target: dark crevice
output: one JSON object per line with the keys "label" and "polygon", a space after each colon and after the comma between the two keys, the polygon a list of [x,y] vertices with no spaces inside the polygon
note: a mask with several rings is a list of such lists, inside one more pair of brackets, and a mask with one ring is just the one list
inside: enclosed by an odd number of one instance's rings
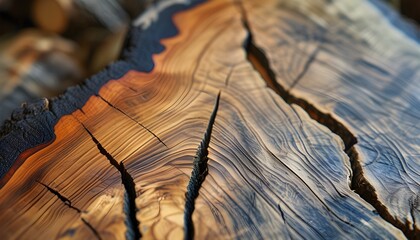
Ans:
{"label": "dark crevice", "polygon": [[208,172],[208,167],[207,163],[208,159],[208,147],[209,147],[212,130],[214,124],[218,109],[220,97],[220,93],[219,91],[214,107],[212,114],[211,114],[207,128],[203,138],[198,148],[195,156],[193,162],[193,168],[188,186],[187,187],[187,191],[185,195],[186,199],[184,211],[184,229],[185,239],[193,239],[194,235],[194,226],[192,220],[192,215],[194,211],[195,207],[195,199],[198,197],[200,188],[203,183]]}
{"label": "dark crevice", "polygon": [[419,231],[413,225],[411,229],[409,223],[404,223],[396,219],[389,213],[387,209],[378,199],[375,188],[365,179],[362,167],[358,160],[359,158],[358,153],[354,147],[353,147],[347,152],[350,158],[353,173],[353,177],[351,183],[351,189],[353,190],[366,201],[372,205],[376,210],[377,213],[384,219],[402,231],[408,239],[418,239],[419,235]]}
{"label": "dark crevice", "polygon": [[295,97],[283,88],[275,79],[275,75],[269,67],[268,61],[265,56],[252,42],[252,38],[250,36],[247,47],[248,59],[257,71],[259,71],[261,75],[267,83],[268,86],[272,89],[289,104],[294,104],[298,105],[307,112],[310,117],[319,123],[327,127],[336,134],[341,137],[345,145],[345,152],[349,157],[352,170],[350,188],[354,191],[366,201],[373,206],[382,218],[401,230],[409,238],[415,237],[416,232],[407,224],[405,224],[392,217],[385,206],[379,201],[374,187],[366,180],[354,146],[357,142],[357,140],[354,136],[343,124],[339,122],[330,115],[322,112],[314,106],[303,99]]}
{"label": "dark crevice", "polygon": [[288,230],[288,225],[285,218],[284,213],[279,203],[277,205],[282,218],[285,225],[285,228],[287,232],[288,238],[288,239],[292,239],[292,237],[290,235],[289,228]]}
{"label": "dark crevice", "polygon": [[249,35],[246,48],[247,52],[247,57],[249,61],[253,66],[261,75],[266,82],[268,87],[269,87],[273,90],[289,104],[294,104],[298,105],[306,111],[310,117],[318,122],[323,125],[327,127],[333,132],[342,138],[345,145],[345,150],[346,154],[357,142],[357,139],[355,137],[343,124],[339,122],[335,119],[329,114],[324,113],[319,110],[314,106],[305,100],[298,98],[294,96],[276,81],[275,75],[273,71],[269,68],[269,63],[263,52],[254,45],[252,40],[252,36]]}
{"label": "dark crevice", "polygon": [[83,212],[82,211],[76,207],[74,207],[69,199],[65,197],[56,190],[41,182],[37,181],[38,183],[42,185],[50,192],[57,196],[58,199],[62,201],[65,205],[74,210],[78,212],[79,213]]}
{"label": "dark crevice", "polygon": [[[50,192],[57,196],[58,199],[62,201],[65,205],[74,210],[78,213],[80,214],[84,212],[85,211],[82,211],[78,208],[74,207],[69,199],[65,197],[56,190],[41,182],[37,181],[38,183],[42,185]],[[88,227],[97,238],[97,239],[101,239],[100,235],[99,234],[95,228],[87,221],[82,217],[81,216],[81,221]]]}
{"label": "dark crevice", "polygon": [[127,216],[126,221],[127,228],[126,239],[140,239],[141,235],[139,227],[139,222],[136,217],[137,209],[136,205],[135,200],[137,196],[135,188],[135,184],[132,177],[124,166],[123,162],[121,162],[119,171],[120,171],[123,184],[125,188],[125,192],[124,197],[125,201],[124,208],[126,216]]}
{"label": "dark crevice", "polygon": [[[357,152],[354,147],[357,142],[356,137],[341,123],[334,118],[329,114],[324,113],[305,100],[294,96],[288,91],[276,81],[275,72],[271,69],[269,61],[263,51],[256,46],[253,41],[252,31],[250,29],[245,11],[241,3],[239,2],[240,9],[242,16],[243,25],[248,32],[248,36],[244,46],[247,56],[247,60],[251,63],[255,70],[259,72],[262,77],[266,82],[266,84],[289,104],[296,104],[306,111],[310,117],[314,120],[330,129],[334,133],[341,137],[345,145],[345,152],[349,158],[352,170],[350,188],[358,194],[358,195],[375,208],[377,213],[385,220],[401,230],[409,238],[415,238],[416,234],[415,230],[411,229],[408,224],[405,224],[392,217],[385,206],[380,202],[373,186],[365,179],[362,167],[359,161]],[[315,50],[313,58],[315,58],[318,50]]]}
{"label": "dark crevice", "polygon": [[127,226],[126,239],[140,239],[141,235],[139,227],[139,222],[136,217],[137,210],[135,200],[137,196],[135,188],[135,184],[133,179],[124,166],[123,162],[118,163],[118,161],[109,153],[86,127],[83,123],[80,122],[85,130],[91,137],[93,141],[96,145],[101,154],[106,157],[112,166],[113,166],[120,172],[122,183],[125,189],[124,200],[124,211],[126,215],[125,223]]}
{"label": "dark crevice", "polygon": [[161,143],[167,148],[169,147],[155,134],[149,129],[139,122],[132,117],[127,114],[119,108],[115,106],[101,96],[99,94],[98,96],[111,107],[115,109],[120,112],[133,121],[146,130],[151,134]]}
{"label": "dark crevice", "polygon": [[96,237],[96,238],[100,240],[102,239],[99,234],[97,230],[86,220],[83,218],[81,218],[81,220],[92,232]]}

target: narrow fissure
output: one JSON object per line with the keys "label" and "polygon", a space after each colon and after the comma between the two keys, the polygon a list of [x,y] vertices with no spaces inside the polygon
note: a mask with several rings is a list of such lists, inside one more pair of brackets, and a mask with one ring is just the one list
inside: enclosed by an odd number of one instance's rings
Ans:
{"label": "narrow fissure", "polygon": [[99,234],[97,230],[86,220],[82,217],[81,220],[93,233],[97,238],[97,239],[102,240],[102,239]]}
{"label": "narrow fissure", "polygon": [[58,199],[62,201],[65,205],[74,210],[78,212],[79,213],[83,212],[82,211],[76,207],[73,206],[70,200],[62,195],[56,190],[41,182],[37,181],[37,182],[45,187],[48,191],[57,196]]}
{"label": "narrow fissure", "polygon": [[288,239],[292,239],[292,237],[290,235],[289,228],[288,230],[288,225],[285,218],[284,213],[279,203],[278,202],[277,206],[282,218],[284,223],[286,227],[285,228],[287,232],[288,238]]}
{"label": "narrow fissure", "polygon": [[101,96],[99,94],[98,96],[111,107],[115,109],[133,121],[143,128],[151,134],[161,143],[166,147],[168,148],[168,146],[154,133],[149,129],[139,122],[132,117],[130,116],[119,108],[115,106]]}
{"label": "narrow fissure", "polygon": [[220,97],[220,93],[219,91],[214,107],[213,111],[210,117],[208,125],[203,138],[197,150],[196,155],[193,162],[193,168],[188,186],[187,187],[187,191],[185,195],[186,199],[184,211],[184,237],[186,240],[193,239],[194,235],[194,226],[192,220],[192,215],[194,211],[195,207],[195,199],[198,197],[200,188],[205,179],[208,172],[208,167],[207,163],[208,159],[208,149],[210,142],[212,130],[214,124],[218,109]]}
{"label": "narrow fissure", "polygon": [[[62,201],[65,205],[74,210],[80,214],[84,212],[79,209],[73,206],[68,198],[65,197],[56,190],[41,182],[37,181],[37,182],[45,187],[48,191],[57,196],[58,199]],[[100,234],[98,232],[89,222],[82,217],[80,217],[81,220],[87,228],[89,228],[92,232],[97,238],[97,239],[101,240]]]}
{"label": "narrow fissure", "polygon": [[273,71],[270,66],[269,61],[263,52],[254,44],[253,39],[252,32],[250,28],[246,14],[241,2],[238,2],[242,16],[243,25],[247,31],[248,37],[244,45],[248,60],[257,72],[258,71],[268,86],[280,96],[286,103],[298,105],[307,112],[310,117],[314,120],[330,129],[334,133],[338,135],[343,141],[345,145],[345,152],[349,158],[352,170],[350,178],[351,182],[349,187],[358,194],[363,199],[374,207],[379,215],[385,220],[402,231],[409,238],[415,237],[415,230],[411,230],[408,226],[392,217],[384,205],[379,201],[374,187],[365,179],[361,165],[359,161],[357,152],[354,146],[357,142],[356,137],[341,123],[335,119],[329,114],[323,113],[314,106],[303,99],[294,96],[276,81],[275,73]]}
{"label": "narrow fissure", "polygon": [[124,200],[124,211],[126,215],[125,225],[127,226],[126,239],[140,239],[141,235],[139,227],[139,222],[136,217],[137,208],[135,203],[136,195],[135,184],[133,179],[124,166],[123,162],[118,163],[118,161],[108,152],[106,150],[98,140],[94,136],[84,125],[84,124],[80,122],[85,130],[91,137],[93,141],[96,145],[101,154],[105,156],[108,160],[112,166],[113,166],[120,172],[122,183],[125,189]]}
{"label": "narrow fissure", "polygon": [[266,82],[268,87],[275,91],[286,103],[299,105],[301,107],[308,113],[310,117],[318,122],[323,125],[327,127],[333,132],[341,137],[345,145],[345,149],[346,153],[357,143],[357,140],[351,132],[342,124],[333,118],[330,114],[326,114],[320,111],[314,106],[303,99],[297,98],[292,95],[282,86],[275,80],[275,76],[274,72],[270,69],[268,61],[263,52],[254,45],[252,39],[252,35],[248,36],[246,48],[247,52],[247,59],[260,74]]}
{"label": "narrow fissure", "polygon": [[364,178],[362,166],[358,160],[358,153],[354,147],[353,147],[347,152],[351,162],[351,166],[353,171],[353,175],[351,183],[351,189],[353,190],[366,201],[372,205],[376,210],[377,213],[384,219],[402,231],[408,239],[416,239],[418,235],[418,231],[415,227],[411,229],[408,223],[403,223],[392,217],[384,205],[379,201],[375,190],[373,186]]}

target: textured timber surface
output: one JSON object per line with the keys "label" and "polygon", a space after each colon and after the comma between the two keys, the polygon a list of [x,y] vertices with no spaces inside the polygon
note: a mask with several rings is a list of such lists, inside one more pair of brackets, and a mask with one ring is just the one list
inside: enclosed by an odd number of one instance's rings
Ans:
{"label": "textured timber surface", "polygon": [[[265,52],[268,59],[270,69],[290,102],[306,102],[301,104],[309,109],[309,104],[326,114],[331,114],[334,119],[343,124],[353,136],[337,129],[350,148],[353,143],[351,139],[355,137],[357,141],[352,152],[354,158],[354,189],[371,200],[383,216],[400,226],[412,237],[420,229],[420,222],[420,144],[418,136],[420,136],[420,46],[417,40],[392,27],[386,18],[372,5],[364,1],[338,1],[327,4],[323,1],[315,1],[300,5],[294,3],[275,1],[248,1],[244,6],[255,45]],[[325,123],[333,128],[333,124]]]}
{"label": "textured timber surface", "polygon": [[[321,238],[358,239],[404,239],[404,235],[415,238],[418,191],[417,178],[418,156],[397,158],[381,140],[381,129],[391,128],[385,138],[404,154],[406,149],[416,152],[416,106],[406,105],[418,102],[415,74],[396,83],[403,75],[381,76],[382,71],[396,71],[398,64],[382,70],[375,64],[385,64],[404,51],[390,44],[389,53],[381,52],[363,38],[362,31],[347,32],[345,23],[330,29],[326,28],[327,20],[348,5],[331,5],[329,13],[308,19],[302,16],[305,11],[321,14],[310,6],[295,9],[291,1],[271,2],[217,0],[206,2],[174,1],[160,1],[136,20],[123,59],[59,98],[28,106],[3,127],[0,142],[1,179],[0,200],[0,233],[5,239],[52,238],[101,239],[182,239],[229,239],[234,238],[257,239],[317,239]],[[383,116],[373,118],[388,106],[380,100],[402,87],[402,91],[387,103],[405,107],[413,120],[393,119],[400,108],[388,107],[389,124]],[[392,164],[400,174],[377,167],[372,172],[366,162],[380,162],[375,156],[385,156]],[[369,187],[364,189],[376,197],[360,195],[351,189],[356,184],[353,175]],[[368,142],[379,149],[377,155],[367,153],[363,138],[373,138]],[[363,109],[363,121],[353,116],[350,107]],[[364,89],[346,82],[346,77],[363,81]],[[325,56],[319,44],[327,41],[331,42]],[[343,17],[343,21],[357,28],[361,23]],[[416,41],[400,36],[414,49],[418,48]],[[406,211],[406,222],[391,210]],[[419,62],[414,57],[401,66],[408,67]],[[384,84],[393,88],[383,93],[376,89]],[[354,99],[340,95],[341,91],[358,96]],[[297,100],[282,89],[283,84],[289,92],[304,100]],[[404,194],[389,192],[395,187],[401,188]],[[347,60],[360,57],[360,66]],[[392,131],[406,132],[395,139]],[[314,59],[325,57],[323,66]],[[373,52],[366,61],[365,50]],[[389,42],[397,35],[390,31]],[[304,108],[290,103],[292,98]],[[372,179],[387,186],[378,187]],[[325,68],[326,63],[333,65],[333,70]],[[391,124],[405,120],[406,125]],[[337,97],[336,103],[331,101],[330,95]],[[325,40],[330,35],[338,41]],[[345,68],[346,64],[354,64],[353,68]],[[350,74],[369,78],[364,80]],[[377,103],[373,96],[381,96]],[[377,19],[386,19],[378,13]],[[364,103],[374,109],[369,111]]]}

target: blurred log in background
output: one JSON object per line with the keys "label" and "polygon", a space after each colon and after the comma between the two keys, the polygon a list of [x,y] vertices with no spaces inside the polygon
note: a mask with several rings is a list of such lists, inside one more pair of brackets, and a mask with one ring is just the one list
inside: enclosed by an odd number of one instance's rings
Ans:
{"label": "blurred log in background", "polygon": [[28,101],[33,101],[40,98],[57,96],[70,86],[78,84],[87,77],[99,71],[118,58],[131,20],[151,4],[153,0],[69,0],[24,0],[20,1],[0,0],[0,125],[7,119],[11,117],[12,111]]}

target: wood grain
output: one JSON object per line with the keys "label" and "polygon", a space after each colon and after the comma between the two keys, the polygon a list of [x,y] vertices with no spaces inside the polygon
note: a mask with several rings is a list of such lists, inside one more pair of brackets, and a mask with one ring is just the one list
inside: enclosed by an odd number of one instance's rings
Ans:
{"label": "wood grain", "polygon": [[[300,106],[288,104],[265,83],[263,72],[249,60],[247,45],[249,41],[247,25],[243,22],[250,18],[236,1],[218,0],[201,3],[175,0],[155,7],[136,21],[123,59],[59,98],[44,103],[41,110],[10,122],[4,130],[0,141],[1,173],[3,177],[12,170],[0,191],[0,234],[8,239],[45,238],[152,239],[208,238],[212,239],[241,238],[278,238],[403,239],[403,233],[381,217],[371,205],[350,189],[351,167],[342,139],[314,120]],[[13,160],[22,157],[18,167]]]}
{"label": "wood grain", "polygon": [[[35,237],[40,238],[79,237],[95,238],[92,232],[83,222],[82,218],[95,228],[100,230],[101,236],[123,236],[125,229],[124,218],[122,213],[123,191],[118,172],[112,168],[98,151],[95,145],[74,117],[67,116],[62,118],[56,128],[56,138],[54,143],[33,155],[18,169],[14,176],[1,190],[0,198],[2,215],[2,236],[7,239],[26,239]],[[47,186],[69,200],[67,204],[45,186]],[[69,135],[74,137],[68,139]]]}
{"label": "wood grain", "polygon": [[244,6],[255,45],[263,50],[269,63],[270,70],[275,75],[275,79],[285,90],[285,96],[291,94],[291,102],[304,100],[304,105],[313,105],[323,113],[328,114],[341,123],[357,138],[357,144],[353,146],[358,158],[354,160],[355,180],[353,187],[373,204],[383,216],[403,229],[407,235],[413,237],[418,235],[420,211],[419,204],[420,189],[419,180],[420,164],[419,160],[420,144],[417,138],[420,133],[419,123],[420,89],[420,48],[417,40],[409,37],[410,33],[395,28],[375,6],[363,1],[339,2],[315,1],[302,4],[286,1],[268,1],[257,2],[247,1]]}

